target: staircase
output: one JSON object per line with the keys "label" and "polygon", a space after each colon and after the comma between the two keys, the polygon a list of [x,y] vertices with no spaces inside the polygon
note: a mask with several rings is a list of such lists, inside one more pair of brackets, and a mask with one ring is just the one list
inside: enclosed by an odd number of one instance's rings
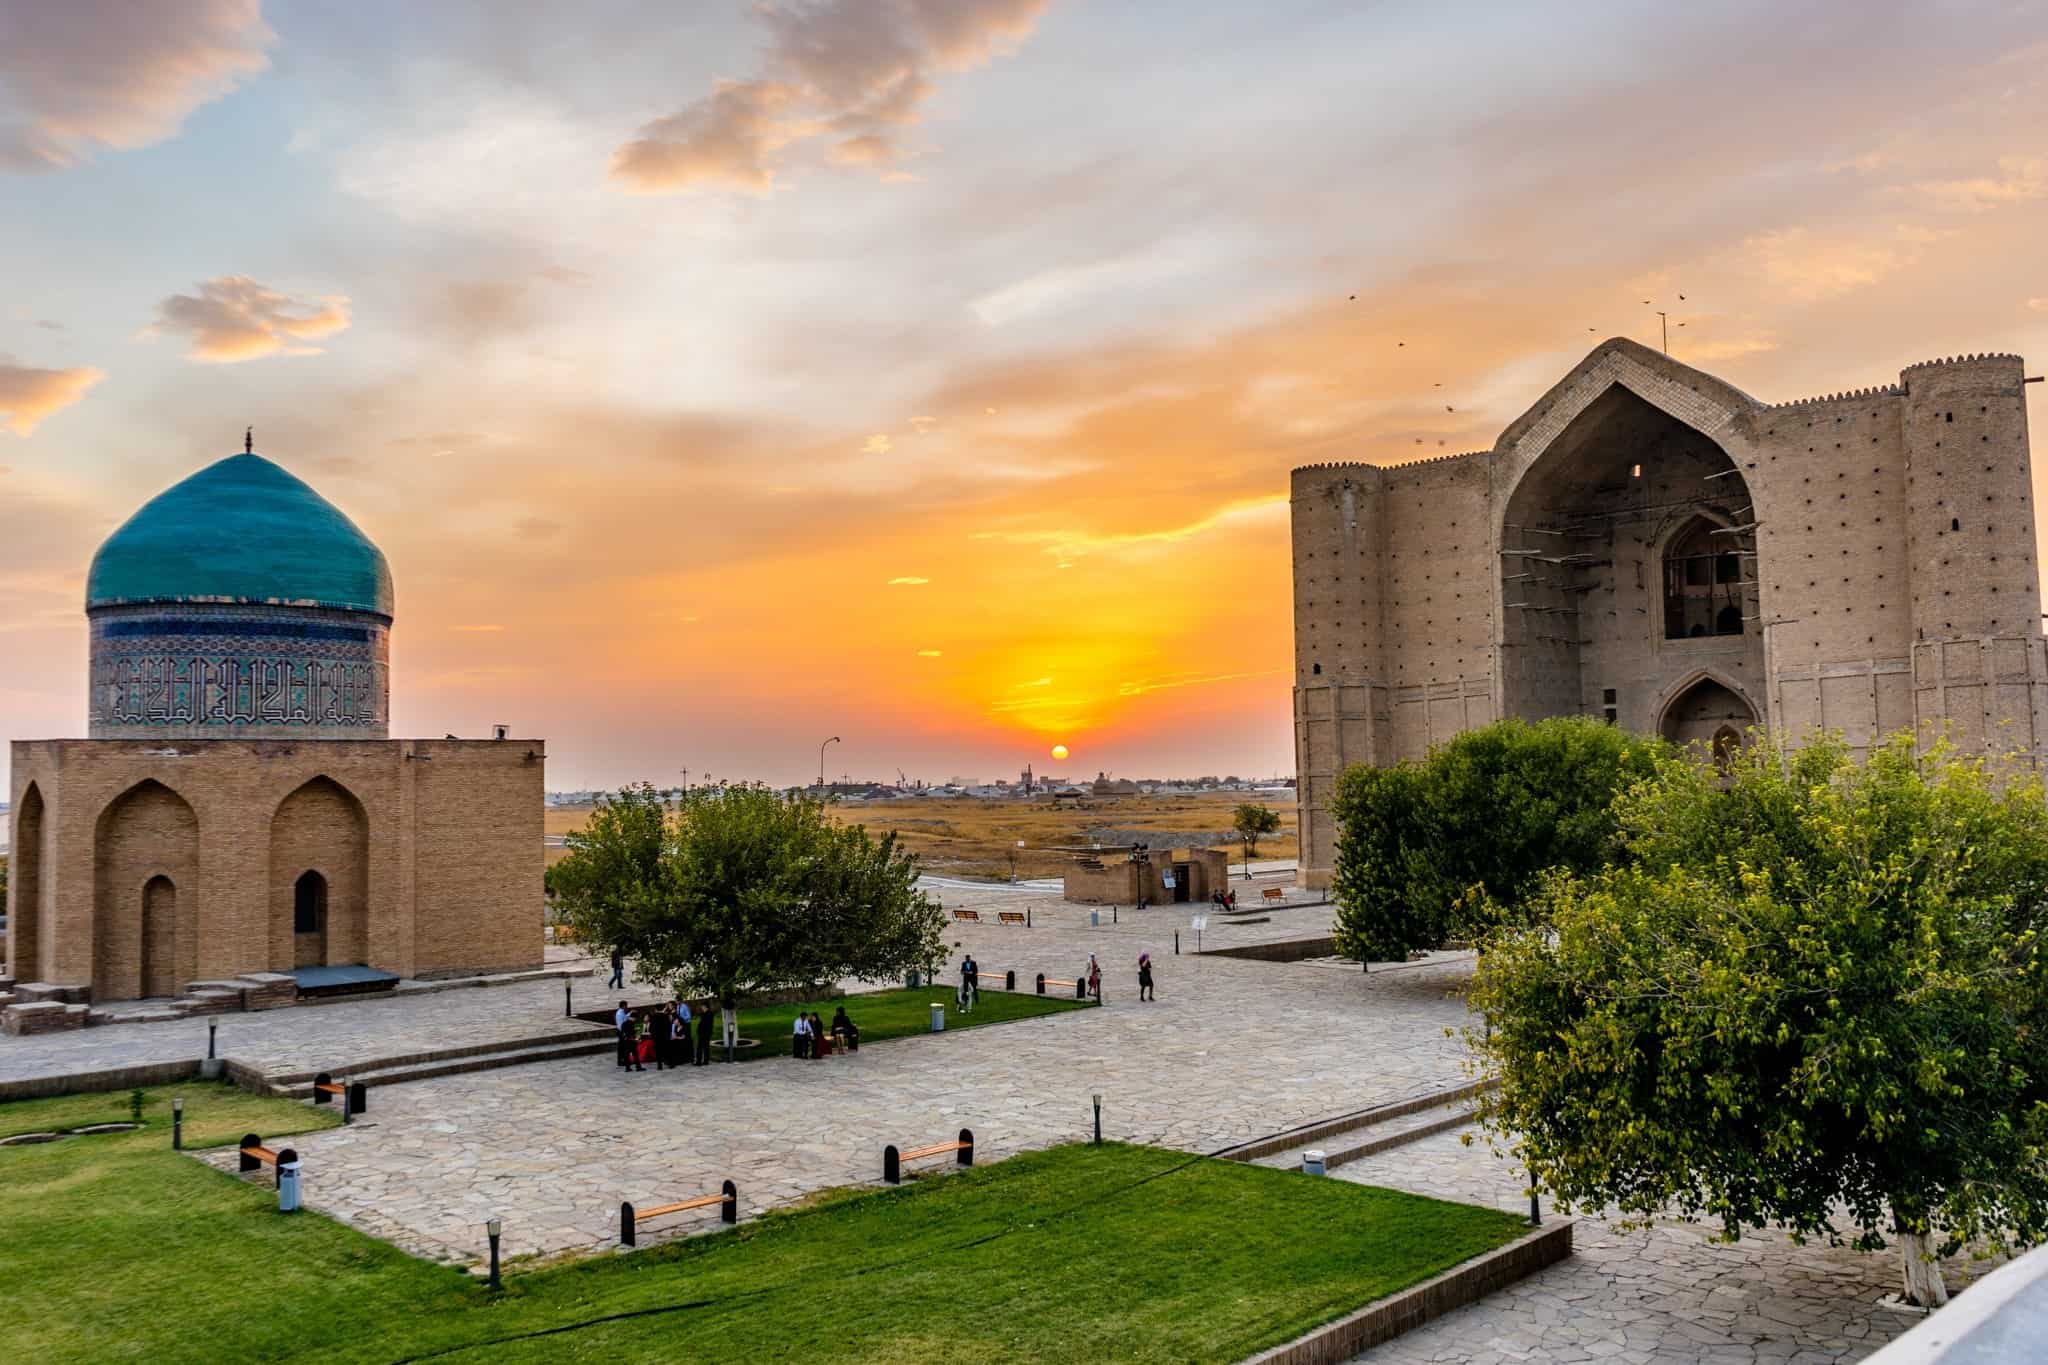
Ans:
{"label": "staircase", "polygon": [[[520,1039],[443,1048],[321,1068],[332,1073],[338,1082],[361,1082],[372,1088],[408,1082],[611,1052],[617,1045],[612,1029],[584,1025]],[[312,1098],[312,1083],[319,1071],[265,1074],[264,1081],[272,1094],[289,1098]]]}
{"label": "staircase", "polygon": [[[1488,1080],[1448,1087],[1327,1119],[1226,1148],[1212,1154],[1221,1158],[1284,1168],[1299,1168],[1307,1150],[1323,1150],[1328,1170],[1440,1133],[1468,1126],[1475,1120],[1475,1100],[1496,1083]],[[1350,1139],[1340,1144],[1331,1140]]]}

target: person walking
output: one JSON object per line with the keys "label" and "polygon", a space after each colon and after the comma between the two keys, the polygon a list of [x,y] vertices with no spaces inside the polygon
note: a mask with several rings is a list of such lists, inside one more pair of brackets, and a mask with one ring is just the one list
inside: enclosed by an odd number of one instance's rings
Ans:
{"label": "person walking", "polygon": [[697,1016],[696,1029],[695,1065],[702,1066],[709,1064],[713,1026],[712,1011],[707,1008]]}
{"label": "person walking", "polygon": [[1138,960],[1138,978],[1141,1001],[1155,1001],[1152,965],[1149,953],[1141,953]]}
{"label": "person walking", "polygon": [[621,1068],[627,1067],[630,1063],[628,1037],[628,1026],[632,1018],[631,1012],[625,1000],[621,999],[615,1012],[614,1019],[617,1036],[617,1065]]}
{"label": "person walking", "polygon": [[1087,970],[1085,979],[1090,993],[1099,1004],[1101,1000],[1101,971],[1099,963],[1095,954],[1091,952],[1089,956]]}
{"label": "person walking", "polygon": [[961,979],[960,1005],[964,1013],[972,1011],[978,989],[978,966],[970,952],[964,958],[960,969]]}
{"label": "person walking", "polygon": [[625,957],[622,948],[615,946],[610,953],[611,974],[608,984],[608,989],[623,989],[623,972]]}

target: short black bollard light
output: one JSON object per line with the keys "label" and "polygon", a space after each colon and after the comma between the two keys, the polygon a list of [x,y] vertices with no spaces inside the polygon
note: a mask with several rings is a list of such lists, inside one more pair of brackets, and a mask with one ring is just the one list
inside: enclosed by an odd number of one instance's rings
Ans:
{"label": "short black bollard light", "polygon": [[492,1292],[502,1291],[500,1271],[500,1240],[502,1228],[502,1220],[496,1216],[486,1221],[486,1227],[490,1248],[490,1261],[487,1288]]}
{"label": "short black bollard light", "polygon": [[173,1100],[173,1150],[182,1150],[182,1122],[183,1100],[181,1094],[175,1094]]}
{"label": "short black bollard light", "polygon": [[572,998],[572,984],[571,979],[564,977],[565,1003],[565,1017],[573,1017]]}
{"label": "short black bollard light", "polygon": [[1099,1145],[1102,1140],[1101,1115],[1102,1095],[1097,1091],[1093,1094],[1094,1120],[1094,1144]]}
{"label": "short black bollard light", "polygon": [[1180,938],[1179,933],[1176,929],[1174,936],[1174,949],[1175,955],[1180,955]]}
{"label": "short black bollard light", "polygon": [[217,1023],[209,1021],[209,1043],[207,1056],[210,1061],[216,1059],[216,1045]]}

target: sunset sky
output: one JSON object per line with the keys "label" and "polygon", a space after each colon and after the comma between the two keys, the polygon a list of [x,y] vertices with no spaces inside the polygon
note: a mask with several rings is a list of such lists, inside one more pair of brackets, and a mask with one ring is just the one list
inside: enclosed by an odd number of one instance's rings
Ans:
{"label": "sunset sky", "polygon": [[[801,780],[832,733],[834,776],[1197,773],[1291,773],[1287,471],[1298,464],[1479,450],[1603,337],[1658,343],[1656,307],[1671,311],[1671,352],[1771,401],[1892,381],[1905,363],[1972,350],[2048,360],[2048,4],[1375,4],[1312,0],[737,0],[320,4],[248,0],[0,0],[0,740],[85,732],[83,577],[95,545],[143,500],[256,435],[258,449],[316,485],[384,548],[395,574],[393,734],[485,734],[496,721],[548,740],[550,788],[703,775]],[[2038,461],[2048,407],[2031,389]]]}

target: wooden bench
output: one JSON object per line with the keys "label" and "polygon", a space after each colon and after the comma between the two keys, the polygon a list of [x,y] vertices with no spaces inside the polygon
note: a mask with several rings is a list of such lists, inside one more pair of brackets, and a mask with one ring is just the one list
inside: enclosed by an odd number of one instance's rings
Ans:
{"label": "wooden bench", "polygon": [[287,1148],[274,1150],[264,1146],[258,1133],[251,1132],[245,1134],[239,1145],[238,1169],[242,1174],[257,1171],[264,1165],[269,1165],[278,1171],[278,1181],[281,1188],[281,1169],[283,1165],[296,1163],[299,1159],[295,1149]]}
{"label": "wooden bench", "polygon": [[901,1162],[923,1159],[951,1152],[957,1154],[958,1166],[969,1167],[973,1166],[974,1138],[971,1130],[962,1127],[956,1141],[939,1143],[902,1152],[893,1144],[885,1146],[883,1177],[885,1183],[901,1184]]}
{"label": "wooden bench", "polygon": [[1279,901],[1285,898],[1285,888],[1277,887],[1267,887],[1262,892],[1262,898],[1268,901]]}
{"label": "wooden bench", "polygon": [[1086,984],[1084,980],[1069,980],[1050,978],[1041,973],[1036,978],[1036,993],[1041,996],[1046,994],[1047,987],[1064,988],[1072,987],[1077,999],[1086,999]]}
{"label": "wooden bench", "polygon": [[999,923],[1006,925],[1029,926],[1028,912],[1000,911],[998,915]]}
{"label": "wooden bench", "polygon": [[955,909],[951,912],[953,920],[957,921],[981,923],[979,912],[973,910]]}
{"label": "wooden bench", "polygon": [[636,1232],[639,1221],[717,1205],[721,1208],[721,1221],[729,1226],[737,1223],[737,1193],[734,1181],[724,1180],[720,1193],[661,1205],[637,1211],[631,1202],[622,1202],[620,1209],[620,1240],[622,1245],[637,1246]]}
{"label": "wooden bench", "polygon": [[341,1097],[344,1124],[351,1122],[353,1117],[367,1111],[366,1084],[360,1081],[346,1085],[336,1080],[330,1073],[322,1072],[315,1077],[313,1084],[313,1102],[317,1105],[329,1104],[336,1096]]}

